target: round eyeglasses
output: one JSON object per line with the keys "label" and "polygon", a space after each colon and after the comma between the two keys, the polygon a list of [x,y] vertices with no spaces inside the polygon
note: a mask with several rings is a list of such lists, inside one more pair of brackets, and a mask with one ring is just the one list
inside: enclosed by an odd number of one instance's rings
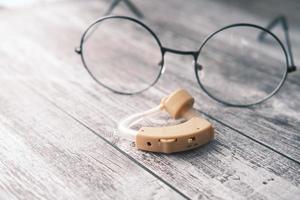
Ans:
{"label": "round eyeglasses", "polygon": [[279,38],[268,30],[257,25],[245,23],[234,24],[224,27],[209,35],[200,46],[199,50],[195,51],[182,51],[164,47],[155,33],[146,25],[142,22],[136,19],[124,16],[108,16],[100,19],[90,25],[84,33],[81,39],[80,45],[75,51],[81,55],[83,64],[92,77],[100,84],[110,90],[116,93],[129,95],[143,92],[155,84],[161,76],[164,66],[164,56],[166,52],[185,55],[192,55],[194,59],[194,67],[196,78],[198,83],[205,93],[215,100],[226,105],[243,107],[257,104],[266,100],[275,94],[281,87],[286,79],[288,72],[292,71],[289,62],[288,53]]}

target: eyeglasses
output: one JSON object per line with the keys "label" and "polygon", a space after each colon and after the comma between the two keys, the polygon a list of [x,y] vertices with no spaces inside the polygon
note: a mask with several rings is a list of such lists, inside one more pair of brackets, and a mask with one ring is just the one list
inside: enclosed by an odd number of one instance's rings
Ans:
{"label": "eyeglasses", "polygon": [[[221,103],[231,106],[243,107],[250,106],[263,102],[277,93],[287,78],[287,74],[296,70],[289,38],[287,20],[283,17],[277,18],[266,28],[253,24],[245,23],[233,24],[222,28],[212,33],[200,44],[198,51],[184,51],[168,48],[163,46],[156,34],[144,23],[134,18],[123,16],[108,16],[100,19],[91,24],[83,34],[79,46],[76,51],[81,57],[83,64],[94,80],[106,88],[116,93],[130,95],[142,92],[153,86],[161,76],[164,70],[164,54],[169,53],[193,56],[193,66],[198,84],[208,96]],[[282,24],[284,29],[287,50],[277,36],[270,31],[276,24]]]}

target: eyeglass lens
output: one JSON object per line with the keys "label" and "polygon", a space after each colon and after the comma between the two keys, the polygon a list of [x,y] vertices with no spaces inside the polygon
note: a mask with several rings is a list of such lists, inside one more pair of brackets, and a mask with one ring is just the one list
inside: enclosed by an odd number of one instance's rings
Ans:
{"label": "eyeglass lens", "polygon": [[162,59],[162,54],[158,43],[148,30],[143,27],[139,24],[132,21],[120,18],[109,18],[96,24],[88,31],[93,34],[87,33],[83,46],[83,55],[86,66],[95,79],[105,86],[115,91],[125,93],[133,93],[141,91],[145,89],[155,82],[160,74],[161,67],[160,63]]}
{"label": "eyeglass lens", "polygon": [[243,105],[252,104],[262,100],[278,88],[285,75],[287,66],[284,52],[280,44],[271,34],[267,33],[265,40],[258,40],[258,36],[264,30],[249,26],[238,26],[229,28],[217,33],[207,41],[201,50],[197,62],[201,64],[203,69],[196,72],[204,75],[199,78],[201,86],[213,97],[228,104]]}

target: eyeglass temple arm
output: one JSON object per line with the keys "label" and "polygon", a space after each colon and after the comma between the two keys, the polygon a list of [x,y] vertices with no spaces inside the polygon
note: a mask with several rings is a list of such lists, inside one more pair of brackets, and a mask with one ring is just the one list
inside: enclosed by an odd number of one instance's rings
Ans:
{"label": "eyeglass temple arm", "polygon": [[[289,58],[289,65],[288,72],[292,72],[296,70],[296,67],[294,63],[293,53],[292,51],[290,39],[289,34],[289,29],[287,20],[285,16],[279,16],[273,20],[266,28],[268,30],[270,30],[277,26],[281,24],[284,32],[285,41],[287,46],[287,51]],[[259,40],[264,40],[267,33],[262,31],[258,37]]]}
{"label": "eyeglass temple arm", "polygon": [[142,18],[144,17],[143,15],[135,5],[129,0],[113,0],[113,1],[106,12],[105,13],[104,15],[110,15],[117,5],[122,1],[126,4],[126,5],[138,18]]}
{"label": "eyeglass temple arm", "polygon": [[[122,1],[124,2],[135,15],[140,18],[143,18],[143,16],[142,14],[133,3],[129,0],[113,0],[113,1],[108,9],[105,13],[104,16],[107,15],[111,14],[115,7]],[[88,40],[90,36],[94,33],[95,30],[96,32],[97,26],[96,28],[92,29],[90,33],[86,36],[84,41]],[[80,47],[75,47],[75,52],[79,54],[81,54],[81,50]]]}
{"label": "eyeglass temple arm", "polygon": [[105,11],[104,15],[110,15],[114,9],[120,2],[122,0],[113,0],[113,1],[110,5],[106,12]]}

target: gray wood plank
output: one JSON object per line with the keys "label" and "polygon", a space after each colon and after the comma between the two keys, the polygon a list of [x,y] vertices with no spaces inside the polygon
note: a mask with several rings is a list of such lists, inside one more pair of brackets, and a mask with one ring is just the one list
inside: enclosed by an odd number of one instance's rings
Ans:
{"label": "gray wood plank", "polygon": [[[38,31],[32,33],[32,29],[39,23],[44,22],[47,14],[52,13],[55,7],[39,11],[32,16],[23,14],[23,20],[36,20],[37,24],[33,25],[22,26],[22,36],[16,31],[8,35],[8,40],[4,41],[2,50],[3,60],[8,66],[2,68],[3,78],[24,80],[24,83],[60,107],[72,116],[93,129],[96,133],[107,138],[152,170],[174,185],[186,194],[193,198],[201,197],[205,198],[268,198],[272,199],[281,198],[287,199],[299,194],[299,165],[294,162],[275,153],[271,150],[252,141],[242,136],[238,133],[215,122],[218,134],[217,139],[213,144],[192,152],[167,156],[140,152],[129,146],[127,142],[121,141],[116,137],[112,129],[120,118],[128,114],[156,105],[160,98],[172,89],[179,86],[178,77],[188,83],[186,75],[192,71],[185,72],[179,75],[169,67],[171,73],[159,82],[158,86],[141,95],[133,97],[114,95],[94,83],[84,71],[79,60],[73,53],[73,49],[64,49],[68,46],[73,47],[73,43],[79,39],[79,30],[75,26],[83,26],[91,19],[91,15],[80,18],[74,17],[68,18],[65,14],[65,7],[61,6],[51,22],[40,25],[43,30],[50,33],[52,37],[56,38],[57,42],[46,40],[50,36]],[[169,59],[168,63],[179,67],[177,63],[186,64],[186,60],[180,59],[176,62]],[[93,10],[96,14],[98,4],[84,5]],[[61,19],[70,19],[71,25],[60,24]],[[129,104],[127,109],[117,105],[122,102]],[[74,31],[67,34],[61,34],[65,28]],[[208,101],[204,101],[210,108],[216,106]],[[70,13],[79,11],[74,4]],[[22,65],[29,58],[33,58],[26,65]],[[169,86],[163,90],[170,81],[174,82]],[[18,22],[19,15],[13,17]],[[12,44],[18,44],[11,48],[7,48]],[[189,88],[194,85],[190,84]],[[17,28],[13,30],[21,30]]]}
{"label": "gray wood plank", "polygon": [[0,130],[0,195],[1,199],[185,199],[181,195],[146,171],[112,145],[100,139],[85,127],[67,115],[61,110],[15,80],[1,79]]}
{"label": "gray wood plank", "polygon": [[[183,3],[179,0],[170,0],[162,1],[156,0],[143,2],[145,1],[133,0],[136,4],[144,12],[145,16],[144,21],[148,23],[160,36],[163,43],[167,46],[184,50],[197,50],[206,36],[224,26],[235,23],[241,23],[241,22],[257,24],[263,26],[267,25],[270,21],[279,15],[284,15],[288,18],[292,42],[296,61],[300,62],[299,55],[300,57],[299,49],[300,45],[299,36],[299,24],[300,16],[298,11],[300,8],[299,2],[293,0],[288,3],[284,3],[280,0],[252,1],[251,2],[244,0],[240,1],[232,0],[224,2],[219,0],[207,1],[188,0]],[[119,14],[132,15],[127,9],[120,6],[114,12],[114,14]],[[273,30],[283,41],[283,34],[280,26]],[[264,11],[268,9],[268,13]],[[155,9],[155,14],[152,13]],[[172,33],[165,33],[169,31]]]}
{"label": "gray wood plank", "polygon": [[[187,58],[166,55],[166,65],[167,71],[155,87],[160,88],[168,92],[179,87],[189,88],[194,95],[202,102],[196,105],[204,112],[212,117],[217,119],[236,130],[241,132],[292,159],[299,162],[299,117],[299,101],[290,101],[290,99],[299,99],[299,93],[295,92],[299,89],[299,71],[292,73],[288,78],[287,82],[278,94],[266,103],[256,107],[248,109],[244,109],[232,108],[220,105],[205,95],[196,82],[192,66]],[[81,34],[87,24],[94,20],[105,9],[107,4],[102,4],[96,0],[91,2],[82,4],[78,2],[69,7],[69,4],[63,4],[58,8],[55,6],[50,6],[42,11],[36,9],[32,10],[32,15],[28,15],[20,13],[14,16],[10,16],[10,21],[2,27],[6,39],[4,46],[14,46],[14,48],[4,48],[2,52],[7,62],[17,66],[23,64],[23,59],[27,59],[31,61],[33,66],[43,64],[45,59],[49,62],[61,65],[61,68],[66,68],[65,64],[71,64],[79,68],[83,68],[80,62],[73,53],[73,47],[78,44]],[[201,4],[193,1],[182,8],[180,1],[172,1],[168,10],[169,14],[159,12],[155,15],[151,15],[153,9],[164,9],[164,3],[149,4],[145,4],[147,9],[143,9],[146,14],[146,21],[149,22],[162,38],[163,42],[167,41],[167,45],[171,44],[178,45],[184,49],[187,47],[193,48],[189,44],[196,44],[196,37],[200,32],[203,38],[207,31],[208,32],[215,30],[227,22],[241,20],[236,17],[241,16],[251,22],[260,21],[269,21],[269,19],[254,17],[248,13],[244,15],[237,8],[233,14],[229,15],[229,19],[221,18],[218,22],[219,16],[212,13],[205,12],[205,3]],[[27,21],[35,21],[35,24],[29,24],[25,27],[19,24],[19,14]],[[14,34],[6,34],[6,26],[15,21]],[[185,16],[175,15],[178,11],[193,14],[186,20]],[[294,50],[300,49],[299,41],[294,38],[293,43]],[[233,8],[223,5],[216,8],[224,12]],[[32,55],[32,52],[26,50],[31,44],[33,48],[37,48],[36,55]],[[189,24],[193,22],[188,20],[193,20],[204,28],[199,30],[198,26],[190,26]],[[119,13],[131,13],[121,7],[114,12]],[[53,42],[44,31],[50,32],[57,42]],[[22,55],[17,55],[23,58],[15,60],[17,50],[18,52],[25,51]],[[170,16],[176,16],[176,23],[170,23]],[[201,13],[204,17],[195,12],[195,8],[203,9]],[[296,25],[291,28],[297,30],[294,35],[300,35]],[[69,19],[66,24],[62,23],[61,19]],[[24,39],[17,34],[22,30]],[[80,15],[83,9],[89,14]],[[183,34],[191,37],[183,40]],[[161,27],[161,23],[167,23],[168,26]],[[43,59],[41,57],[41,51],[45,51]],[[36,28],[38,24],[39,31],[32,32]],[[49,21],[48,16],[53,15]],[[70,72],[66,71],[64,76]],[[39,76],[40,71],[35,74]],[[69,8],[69,12],[64,11]],[[64,48],[60,45],[64,43]],[[219,5],[214,2],[213,5]],[[147,91],[145,94],[150,95]],[[27,13],[26,9],[23,13]],[[56,11],[56,15],[52,14]],[[17,36],[18,40],[14,40]],[[40,60],[36,59],[37,56]]]}
{"label": "gray wood plank", "polygon": [[[196,50],[200,45],[205,36],[221,27],[232,23],[243,22],[248,22],[263,25],[267,24],[272,18],[280,14],[285,14],[290,21],[290,29],[296,64],[299,63],[300,41],[299,19],[300,17],[298,10],[299,4],[296,0],[283,5],[279,2],[274,2],[266,1],[262,2],[258,1],[251,2],[251,6],[244,1],[239,2],[233,1],[223,3],[219,1],[212,1],[208,2],[200,1],[188,1],[184,4],[180,1],[159,1],[144,3],[139,1],[135,1],[139,7],[143,10],[146,16],[145,21],[152,26],[161,38],[164,45],[185,50]],[[216,103],[205,95],[196,82],[191,61],[181,57],[168,55],[166,61],[167,71],[157,86],[169,92],[178,87],[190,88],[197,97],[201,100],[202,104],[198,104],[198,108],[207,114],[221,121],[231,127],[266,145],[271,149],[275,149],[286,156],[299,162],[299,119],[299,101],[294,101],[290,99],[300,99],[298,91],[299,89],[299,71],[289,74],[287,82],[278,94],[266,103],[256,107],[248,109],[240,109],[223,106]],[[274,30],[283,40],[282,30],[278,28]],[[114,13],[129,13],[125,10],[120,8]],[[271,12],[262,12],[267,6]],[[271,6],[271,4],[277,4],[281,6]],[[226,77],[222,78],[226,83]],[[157,11],[154,16],[153,10]],[[164,6],[168,3],[169,7]],[[169,82],[173,82],[170,86]]]}
{"label": "gray wood plank", "polygon": [[[210,144],[202,148],[193,151],[171,155],[166,155],[149,153],[136,150],[128,141],[120,140],[116,131],[116,124],[124,115],[145,109],[145,99],[147,99],[147,106],[151,105],[154,106],[158,101],[145,96],[127,97],[112,94],[98,87],[93,83],[86,86],[76,82],[72,84],[62,81],[45,81],[25,82],[24,83],[41,95],[48,99],[85,125],[91,128],[95,134],[106,138],[143,164],[149,169],[156,173],[186,195],[194,199],[201,197],[211,199],[292,199],[298,196],[300,192],[299,181],[299,175],[300,165],[247,138],[211,119],[216,128],[217,133],[216,140]],[[165,95],[167,94],[153,89],[153,97],[156,94]],[[160,122],[168,122],[168,118],[162,117]]]}
{"label": "gray wood plank", "polygon": [[[116,127],[117,121],[127,114],[145,109],[145,106],[150,107],[156,104],[161,96],[166,95],[166,92],[161,92],[154,88],[149,91],[153,95],[153,99],[149,99],[149,95],[141,95],[132,97],[115,95],[98,86],[88,78],[84,78],[81,80],[76,80],[82,70],[72,72],[71,74],[69,69],[60,67],[60,65],[55,65],[48,66],[48,62],[43,65],[48,68],[46,73],[39,73],[39,77],[31,78],[38,70],[35,66],[25,69],[28,71],[26,76],[20,77],[15,75],[24,73],[23,69],[12,67],[3,67],[2,70],[8,80],[16,78],[20,80],[24,78],[30,78],[31,82],[25,79],[24,83],[40,94],[48,99],[87,126],[92,128],[95,134],[105,137],[138,160],[140,162],[169,182],[174,185],[187,195],[193,198],[203,197],[211,199],[218,198],[224,199],[229,198],[239,199],[240,198],[252,198],[289,199],[299,194],[299,165],[291,161],[221,125],[216,122],[213,123],[217,126],[217,140],[213,143],[195,151],[169,156],[141,152],[136,150],[125,141],[121,140],[116,136],[115,131],[112,127]],[[39,48],[39,56],[44,57],[43,50]],[[125,101],[128,107],[123,107]]]}

